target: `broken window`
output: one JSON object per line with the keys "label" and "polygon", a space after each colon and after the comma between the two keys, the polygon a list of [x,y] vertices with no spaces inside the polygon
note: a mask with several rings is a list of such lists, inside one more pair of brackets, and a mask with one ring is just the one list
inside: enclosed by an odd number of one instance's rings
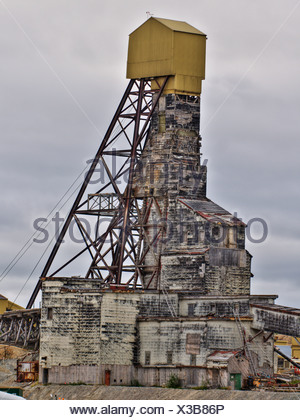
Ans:
{"label": "broken window", "polygon": [[150,365],[151,353],[150,351],[146,351],[145,354],[145,365]]}

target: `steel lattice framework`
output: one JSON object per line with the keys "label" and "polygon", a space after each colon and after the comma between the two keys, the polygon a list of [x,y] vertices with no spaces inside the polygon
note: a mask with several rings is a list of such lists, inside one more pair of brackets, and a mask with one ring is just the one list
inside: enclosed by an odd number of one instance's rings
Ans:
{"label": "steel lattice framework", "polygon": [[[153,251],[153,246],[158,237],[162,237],[164,227],[160,225],[154,237],[150,239],[147,235],[145,228],[151,208],[154,205],[161,218],[167,209],[159,207],[154,197],[148,197],[138,198],[134,197],[132,186],[135,172],[147,140],[151,117],[169,77],[165,77],[162,83],[155,82],[156,88],[153,88],[153,81],[142,79],[131,79],[100,146],[93,160],[71,209],[42,272],[39,280],[28,303],[27,308],[31,308],[40,289],[43,278],[55,276],[84,253],[89,253],[90,261],[85,277],[98,279],[105,285],[109,284],[113,287],[148,288],[157,288],[160,267],[159,254]],[[63,264],[49,275],[50,269],[66,234],[71,224],[76,226],[83,239],[82,248]],[[100,163],[103,174],[101,187],[95,191],[88,193],[87,188],[91,189],[91,180]],[[96,233],[92,235],[82,217],[96,217]],[[146,266],[145,258],[148,253],[152,254],[153,265]],[[99,226],[104,223],[105,227],[101,234]],[[147,283],[144,279],[145,270],[147,270]],[[122,182],[126,176],[127,182]]]}

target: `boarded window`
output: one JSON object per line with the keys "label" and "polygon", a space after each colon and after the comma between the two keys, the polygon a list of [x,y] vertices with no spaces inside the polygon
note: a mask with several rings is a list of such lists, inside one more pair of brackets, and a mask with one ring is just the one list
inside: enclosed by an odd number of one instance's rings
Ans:
{"label": "boarded window", "polygon": [[187,334],[186,339],[186,353],[189,354],[195,355],[200,353],[200,334]]}
{"label": "boarded window", "polygon": [[146,351],[145,354],[145,365],[150,365],[151,357],[151,353],[150,351]]}

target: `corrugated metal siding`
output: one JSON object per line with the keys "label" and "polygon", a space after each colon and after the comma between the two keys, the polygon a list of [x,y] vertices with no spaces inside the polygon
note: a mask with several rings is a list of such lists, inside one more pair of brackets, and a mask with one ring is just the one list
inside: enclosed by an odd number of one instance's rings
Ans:
{"label": "corrugated metal siding", "polygon": [[168,75],[172,76],[166,85],[165,93],[179,93],[195,95],[201,94],[201,82],[205,77],[205,54],[206,36],[198,30],[183,22],[164,20],[150,18],[129,36],[129,42],[127,66],[127,78],[133,79],[138,78],[157,78]]}

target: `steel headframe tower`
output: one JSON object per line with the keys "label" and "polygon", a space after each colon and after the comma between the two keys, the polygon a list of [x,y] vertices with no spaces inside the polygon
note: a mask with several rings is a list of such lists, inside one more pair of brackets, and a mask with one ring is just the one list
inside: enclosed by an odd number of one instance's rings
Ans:
{"label": "steel headframe tower", "polygon": [[[160,206],[150,191],[147,197],[134,193],[133,186],[140,175],[139,168],[143,151],[146,146],[152,116],[162,95],[195,95],[199,98],[201,91],[201,84],[205,76],[205,51],[206,35],[187,23],[152,17],[130,35],[127,66],[127,77],[130,81],[81,187],[28,303],[27,308],[31,308],[41,288],[43,279],[55,276],[84,254],[89,254],[90,262],[84,278],[99,279],[104,287],[159,289],[160,261],[160,252],[156,245],[164,239],[165,227],[163,222],[153,230],[151,226],[151,207],[155,206],[162,222],[165,218],[166,206]],[[57,254],[69,228],[76,226],[82,238],[81,248],[54,271],[50,271]],[[102,174],[101,187],[95,191],[90,191],[93,184],[91,180],[100,163]],[[96,229],[93,235],[82,217],[96,219]],[[99,228],[101,223],[106,226],[101,233]]]}
{"label": "steel headframe tower", "polygon": [[[144,246],[140,243],[146,239],[141,233],[142,218],[141,205],[133,196],[132,187],[134,172],[147,140],[147,135],[152,114],[169,78],[165,77],[157,88],[153,89],[150,80],[143,79],[131,79],[99,148],[93,160],[67,218],[65,222],[28,303],[27,308],[31,308],[41,287],[43,278],[55,276],[86,251],[90,256],[90,263],[85,278],[98,278],[105,283],[135,287],[145,287],[137,280],[141,280],[141,266],[152,245]],[[48,276],[49,271],[71,223],[76,224],[84,242],[82,249]],[[99,226],[103,217],[110,220],[104,233],[100,234],[93,239],[80,217],[84,215],[96,217]],[[85,196],[87,188],[99,164],[103,172],[102,180],[106,180],[99,190]],[[125,176],[128,180],[123,192],[119,190],[120,182]],[[124,282],[122,278],[122,272],[130,272],[130,277]],[[153,275],[158,274],[159,264],[153,268]],[[121,162],[116,172],[116,161],[119,157]]]}

